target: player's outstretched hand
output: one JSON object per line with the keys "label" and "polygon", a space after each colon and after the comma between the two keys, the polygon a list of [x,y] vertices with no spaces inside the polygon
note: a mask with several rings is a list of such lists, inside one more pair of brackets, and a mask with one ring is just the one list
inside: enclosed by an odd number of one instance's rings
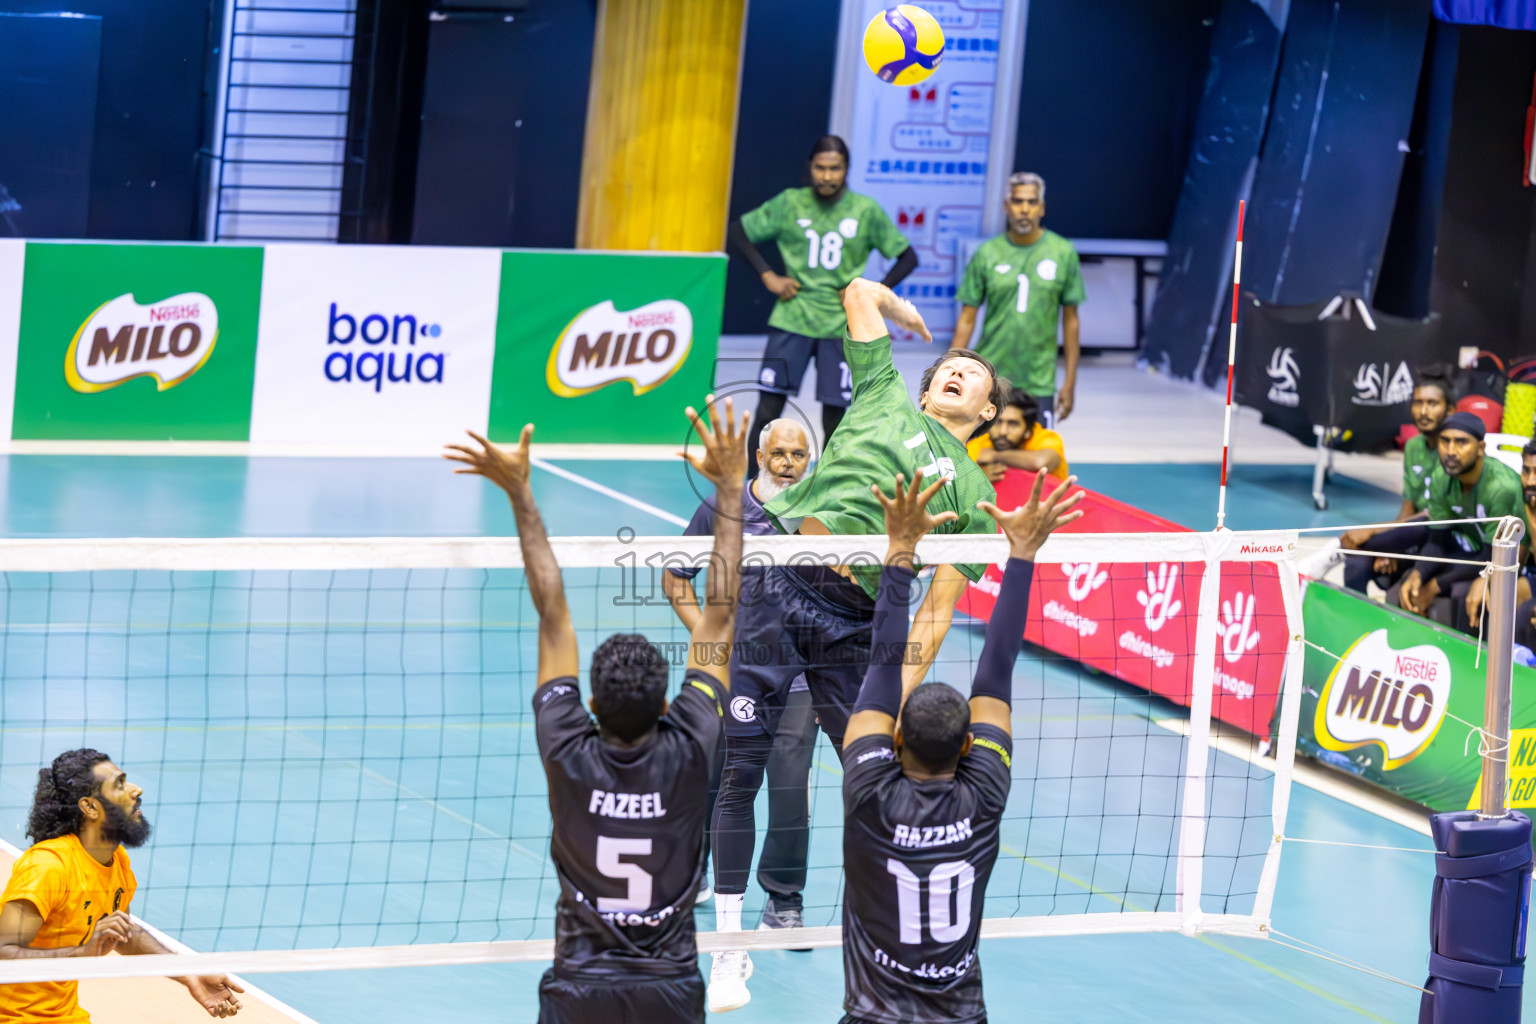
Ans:
{"label": "player's outstretched hand", "polygon": [[1084,512],[1072,509],[1084,498],[1081,490],[1067,498],[1066,491],[1078,479],[1073,476],[1062,482],[1042,500],[1043,487],[1047,474],[1043,471],[1037,473],[1029,499],[1017,509],[1005,512],[990,502],[979,502],[977,506],[987,512],[998,523],[1009,540],[1011,557],[1033,560],[1040,547],[1052,532],[1060,527],[1081,517]]}
{"label": "player's outstretched hand", "polygon": [[218,1018],[234,1017],[242,1006],[234,993],[243,993],[244,989],[225,975],[188,976],[185,980],[190,993],[210,1016]]}
{"label": "player's outstretched hand", "polygon": [[481,475],[509,493],[528,486],[530,470],[530,442],[534,427],[531,423],[523,427],[517,446],[513,448],[498,446],[473,431],[465,431],[479,446],[448,444],[442,458],[464,464],[467,468],[455,469],[456,474]]}
{"label": "player's outstretched hand", "polygon": [[868,329],[876,325],[867,314],[871,305],[879,316],[900,327],[918,333],[925,342],[932,342],[932,337],[921,315],[912,303],[899,297],[886,285],[863,278],[855,278],[842,292],[844,308],[849,317],[850,340],[874,340],[879,334]]}
{"label": "player's outstretched hand", "polygon": [[119,946],[130,941],[137,930],[127,912],[115,911],[98,919],[87,939],[79,948],[81,956],[101,956],[113,951]]}
{"label": "player's outstretched hand", "polygon": [[941,477],[926,489],[922,488],[923,473],[918,470],[910,485],[906,485],[904,475],[898,473],[894,479],[894,498],[887,498],[876,484],[870,489],[884,509],[885,524],[890,546],[886,561],[890,563],[893,556],[900,555],[910,560],[919,539],[938,525],[959,518],[954,511],[945,511],[935,515],[929,514],[925,506],[946,482]]}
{"label": "player's outstretched hand", "polygon": [[698,472],[717,487],[744,486],[747,468],[746,439],[751,413],[743,413],[739,422],[735,418],[732,398],[724,399],[724,419],[722,424],[719,407],[712,394],[707,397],[708,423],[703,419],[693,407],[688,407],[685,412],[702,442],[703,454],[685,451],[678,453]]}

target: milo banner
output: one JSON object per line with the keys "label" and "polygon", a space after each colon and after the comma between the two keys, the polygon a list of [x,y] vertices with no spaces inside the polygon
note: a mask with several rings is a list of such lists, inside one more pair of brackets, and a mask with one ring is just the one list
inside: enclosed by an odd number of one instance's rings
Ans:
{"label": "milo banner", "polygon": [[[1205,567],[1201,562],[1040,564],[1032,588],[1024,639],[1187,707],[1191,701],[1198,601]],[[1219,633],[1212,718],[1257,734],[1267,734],[1281,688],[1287,642],[1287,629],[1278,575],[1272,564],[1231,562],[1223,567],[1217,626]],[[1184,527],[1085,489],[1084,516],[1063,529],[1063,533],[1187,532]],[[992,565],[982,580],[969,586],[957,608],[978,618],[989,619],[1001,581],[1001,568]],[[997,485],[999,507],[1017,508],[1027,497],[1034,475],[1011,469]]]}
{"label": "milo banner", "polygon": [[300,450],[309,445],[436,446],[466,428],[514,439],[524,422],[538,422],[540,442],[675,443],[686,430],[680,409],[702,403],[712,384],[724,291],[725,259],[719,255],[585,253],[397,246],[18,243],[0,245],[0,437],[28,440],[246,441]]}
{"label": "milo banner", "polygon": [[[1323,583],[1309,583],[1302,607],[1308,641],[1329,653],[1308,646],[1297,750],[1437,811],[1460,810],[1475,805],[1480,777],[1479,737],[1473,727],[1482,725],[1487,662],[1478,665],[1476,643],[1465,635]],[[1513,808],[1536,808],[1536,670],[1514,667],[1509,802]]]}
{"label": "milo banner", "polygon": [[632,443],[681,443],[689,428],[680,411],[688,404],[698,405],[711,389],[721,321],[726,267],[724,257],[675,254],[642,255],[511,251],[501,255],[500,301],[490,399],[489,437],[499,441],[516,439],[525,423],[537,423],[537,442],[611,442],[617,437]]}
{"label": "milo banner", "polygon": [[225,246],[27,243],[25,254],[12,433],[16,439],[246,440],[249,429],[262,266],[261,247]]}

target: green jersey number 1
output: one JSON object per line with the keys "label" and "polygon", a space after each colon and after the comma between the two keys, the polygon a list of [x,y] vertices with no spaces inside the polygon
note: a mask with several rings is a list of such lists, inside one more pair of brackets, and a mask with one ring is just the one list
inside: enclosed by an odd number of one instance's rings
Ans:
{"label": "green jersey number 1", "polygon": [[813,229],[806,229],[805,234],[809,242],[808,265],[810,269],[822,268],[832,270],[840,266],[843,246],[843,237],[838,231],[831,231],[822,236]]}
{"label": "green jersey number 1", "polygon": [[1016,301],[1016,312],[1023,313],[1027,311],[1029,296],[1029,277],[1022,273],[1017,276],[1018,289]]}

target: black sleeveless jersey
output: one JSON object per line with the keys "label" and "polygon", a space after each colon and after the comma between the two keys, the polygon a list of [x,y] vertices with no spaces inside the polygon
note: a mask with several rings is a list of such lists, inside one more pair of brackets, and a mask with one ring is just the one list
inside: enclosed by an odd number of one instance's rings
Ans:
{"label": "black sleeveless jersey", "polygon": [[534,695],[534,709],[538,743],[547,776],[552,825],[551,853],[561,888],[557,906],[555,971],[566,977],[613,978],[620,975],[663,977],[698,972],[693,907],[703,868],[702,843],[706,821],[710,766],[721,731],[720,683],[707,673],[691,670],[651,738],[632,750],[606,744],[581,699],[577,679],[568,677],[545,682]]}
{"label": "black sleeveless jersey", "polygon": [[844,856],[846,882],[843,943],[846,985],[845,1008],[852,1018],[886,1024],[974,1024],[986,1018],[977,945],[986,887],[999,850],[999,826],[1010,788],[1011,739],[995,726],[975,725],[973,750],[961,760],[953,779],[916,781],[904,776],[889,736],[866,736],[848,745],[843,752],[845,817]]}

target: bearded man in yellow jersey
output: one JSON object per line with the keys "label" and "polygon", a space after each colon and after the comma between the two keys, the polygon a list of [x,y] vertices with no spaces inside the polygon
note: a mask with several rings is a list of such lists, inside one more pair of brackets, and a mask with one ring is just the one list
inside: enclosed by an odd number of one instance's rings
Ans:
{"label": "bearded man in yellow jersey", "polygon": [[[141,808],[142,790],[106,755],[91,749],[77,749],[60,754],[49,768],[41,769],[26,832],[35,842],[15,863],[0,905],[0,960],[100,956],[112,951],[128,955],[172,952],[128,916],[137,883],[124,847],[135,848],[146,842],[151,830]],[[0,1023],[89,1024],[89,1015],[79,1007],[77,981],[0,985]],[[223,974],[177,978],[212,1017],[232,1017],[238,1012],[240,987]]]}

